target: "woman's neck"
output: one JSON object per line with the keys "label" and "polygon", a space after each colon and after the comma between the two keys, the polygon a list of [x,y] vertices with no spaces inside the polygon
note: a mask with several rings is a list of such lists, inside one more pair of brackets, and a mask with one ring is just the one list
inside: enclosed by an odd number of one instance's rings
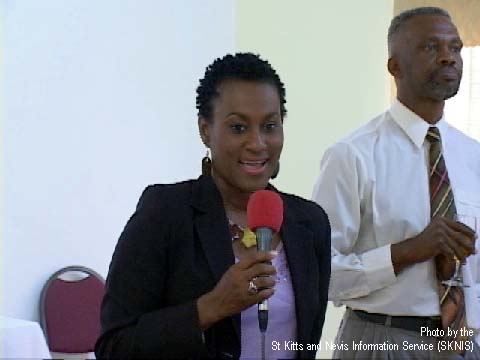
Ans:
{"label": "woman's neck", "polygon": [[228,194],[222,194],[223,203],[225,212],[230,221],[242,227],[247,227],[247,210],[248,197],[238,196],[228,196]]}
{"label": "woman's neck", "polygon": [[222,179],[217,177],[212,174],[212,177],[221,195],[223,201],[223,205],[228,218],[233,222],[241,226],[246,226],[246,213],[248,201],[250,197],[251,193],[249,192],[243,192],[227,183]]}

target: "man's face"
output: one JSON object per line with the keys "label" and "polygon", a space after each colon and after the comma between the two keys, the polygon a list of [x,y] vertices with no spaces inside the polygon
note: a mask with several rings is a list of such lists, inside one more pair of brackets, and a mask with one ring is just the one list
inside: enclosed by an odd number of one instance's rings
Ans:
{"label": "man's face", "polygon": [[394,41],[394,52],[391,57],[397,59],[399,72],[395,76],[399,90],[404,92],[407,96],[422,99],[437,101],[442,101],[451,97],[457,93],[461,81],[463,63],[460,53],[463,45],[455,26],[447,17],[434,15],[419,15],[407,21]]}

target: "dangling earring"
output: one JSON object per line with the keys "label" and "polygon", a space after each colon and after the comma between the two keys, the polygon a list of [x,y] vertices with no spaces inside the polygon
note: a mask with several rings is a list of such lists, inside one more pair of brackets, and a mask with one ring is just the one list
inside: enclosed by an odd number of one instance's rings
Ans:
{"label": "dangling earring", "polygon": [[202,175],[206,176],[210,176],[211,174],[211,167],[212,161],[210,157],[210,152],[208,148],[207,149],[205,157],[202,158]]}
{"label": "dangling earring", "polygon": [[279,163],[278,161],[277,166],[271,176],[271,179],[275,179],[278,175],[280,170],[280,161]]}

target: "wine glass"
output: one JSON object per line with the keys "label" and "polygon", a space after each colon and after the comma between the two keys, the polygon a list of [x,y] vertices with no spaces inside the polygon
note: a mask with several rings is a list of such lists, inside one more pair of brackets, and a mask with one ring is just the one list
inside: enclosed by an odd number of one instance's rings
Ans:
{"label": "wine glass", "polygon": [[[463,283],[463,277],[461,269],[461,266],[465,264],[465,259],[462,263],[456,256],[454,256],[455,264],[455,270],[453,276],[449,279],[441,282],[445,285],[449,287],[455,286],[458,287],[470,287]],[[472,229],[476,234],[478,230],[478,221],[476,217],[472,215],[464,214],[455,214],[455,221],[459,222]]]}

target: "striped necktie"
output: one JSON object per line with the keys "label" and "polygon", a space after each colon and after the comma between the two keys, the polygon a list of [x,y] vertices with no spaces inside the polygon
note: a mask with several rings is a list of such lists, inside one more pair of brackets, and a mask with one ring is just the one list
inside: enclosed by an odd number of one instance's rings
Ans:
{"label": "striped necktie", "polygon": [[[429,180],[431,211],[431,217],[440,216],[454,220],[456,211],[453,194],[450,183],[447,170],[442,152],[442,146],[440,134],[437,127],[430,127],[425,138],[430,142],[429,161]],[[463,289],[460,287],[448,287],[442,284],[441,275],[437,272],[439,286],[440,304],[442,324],[445,334],[444,340],[454,341],[463,341],[466,337],[462,337],[459,330],[465,328],[465,306]],[[457,336],[448,336],[448,328],[456,331]],[[459,349],[457,352],[462,353]]]}

